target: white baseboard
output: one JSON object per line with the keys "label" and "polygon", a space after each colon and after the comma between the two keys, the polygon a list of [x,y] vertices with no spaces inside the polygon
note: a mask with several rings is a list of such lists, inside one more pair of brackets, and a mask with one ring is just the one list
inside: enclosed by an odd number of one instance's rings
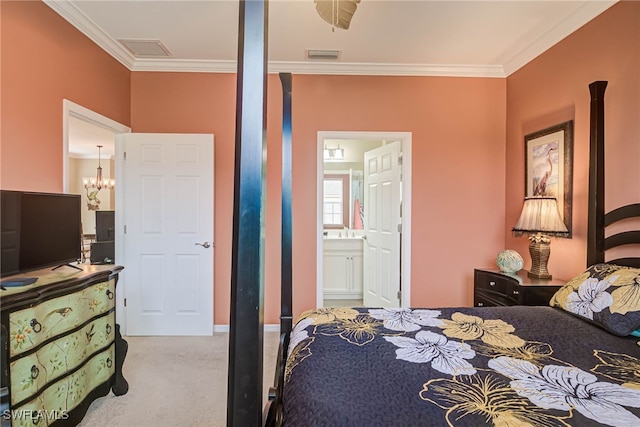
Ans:
{"label": "white baseboard", "polygon": [[[213,332],[216,333],[216,332],[223,333],[229,333],[230,329],[230,325],[215,325],[214,323],[213,328]],[[280,332],[280,325],[276,324],[265,324],[264,327],[264,332]]]}

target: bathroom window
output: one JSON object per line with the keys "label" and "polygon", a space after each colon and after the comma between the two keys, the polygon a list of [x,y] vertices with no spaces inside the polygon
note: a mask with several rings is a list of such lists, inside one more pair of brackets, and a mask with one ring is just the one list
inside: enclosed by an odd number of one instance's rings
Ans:
{"label": "bathroom window", "polygon": [[323,209],[323,218],[324,228],[341,228],[348,227],[348,189],[349,175],[332,175],[326,174],[324,179],[323,188],[324,192]]}

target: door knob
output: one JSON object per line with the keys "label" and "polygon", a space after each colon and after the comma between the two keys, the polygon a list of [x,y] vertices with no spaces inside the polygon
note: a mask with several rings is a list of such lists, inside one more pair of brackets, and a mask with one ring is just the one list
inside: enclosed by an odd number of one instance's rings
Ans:
{"label": "door knob", "polygon": [[195,243],[195,245],[199,245],[205,248],[207,248],[211,247],[211,244],[207,241],[203,242],[205,243]]}

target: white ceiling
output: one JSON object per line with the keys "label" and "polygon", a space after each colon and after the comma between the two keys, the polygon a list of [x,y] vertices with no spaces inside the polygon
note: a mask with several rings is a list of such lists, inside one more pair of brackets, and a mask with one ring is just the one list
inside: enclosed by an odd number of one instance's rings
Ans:
{"label": "white ceiling", "polygon": [[[314,0],[271,0],[269,4],[268,55],[271,72],[394,75],[443,75],[505,77],[513,72],[615,3],[615,0],[510,0],[496,1],[476,0],[464,1],[408,0],[361,0],[348,30],[333,29],[316,14]],[[129,0],[111,1],[89,0],[42,0],[131,70],[235,72],[236,68],[238,21],[238,0],[232,0]],[[119,39],[159,39],[174,55],[169,58],[136,58],[120,43]],[[336,49],[342,51],[339,62],[305,60],[306,49]]]}
{"label": "white ceiling", "polygon": [[[334,29],[316,14],[314,0],[271,0],[269,4],[268,55],[270,72],[342,74],[467,76],[504,78],[515,71],[614,4],[617,0],[543,0],[463,1],[409,0],[361,0],[348,30]],[[110,0],[42,0],[49,6],[129,69],[138,71],[236,72],[239,1],[235,0]],[[70,149],[75,157],[87,157],[97,152],[96,145],[103,144],[106,157],[112,155],[113,137],[109,132],[74,119],[70,123]],[[120,43],[121,39],[160,40],[173,55],[167,58],[136,58]],[[339,61],[311,61],[305,58],[306,49],[336,49],[341,52]]]}

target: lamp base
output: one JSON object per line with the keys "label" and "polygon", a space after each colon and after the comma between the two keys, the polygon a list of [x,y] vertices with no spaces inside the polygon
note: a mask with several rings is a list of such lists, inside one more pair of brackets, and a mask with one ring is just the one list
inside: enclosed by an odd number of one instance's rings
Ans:
{"label": "lamp base", "polygon": [[527,276],[530,278],[546,280],[550,280],[552,279],[552,275],[550,274],[537,274],[531,271],[527,271]]}
{"label": "lamp base", "polygon": [[530,241],[529,250],[532,261],[532,266],[527,275],[531,278],[542,279],[553,279],[547,268],[547,265],[550,254],[550,246],[549,242],[541,241],[538,239],[531,239]]}

